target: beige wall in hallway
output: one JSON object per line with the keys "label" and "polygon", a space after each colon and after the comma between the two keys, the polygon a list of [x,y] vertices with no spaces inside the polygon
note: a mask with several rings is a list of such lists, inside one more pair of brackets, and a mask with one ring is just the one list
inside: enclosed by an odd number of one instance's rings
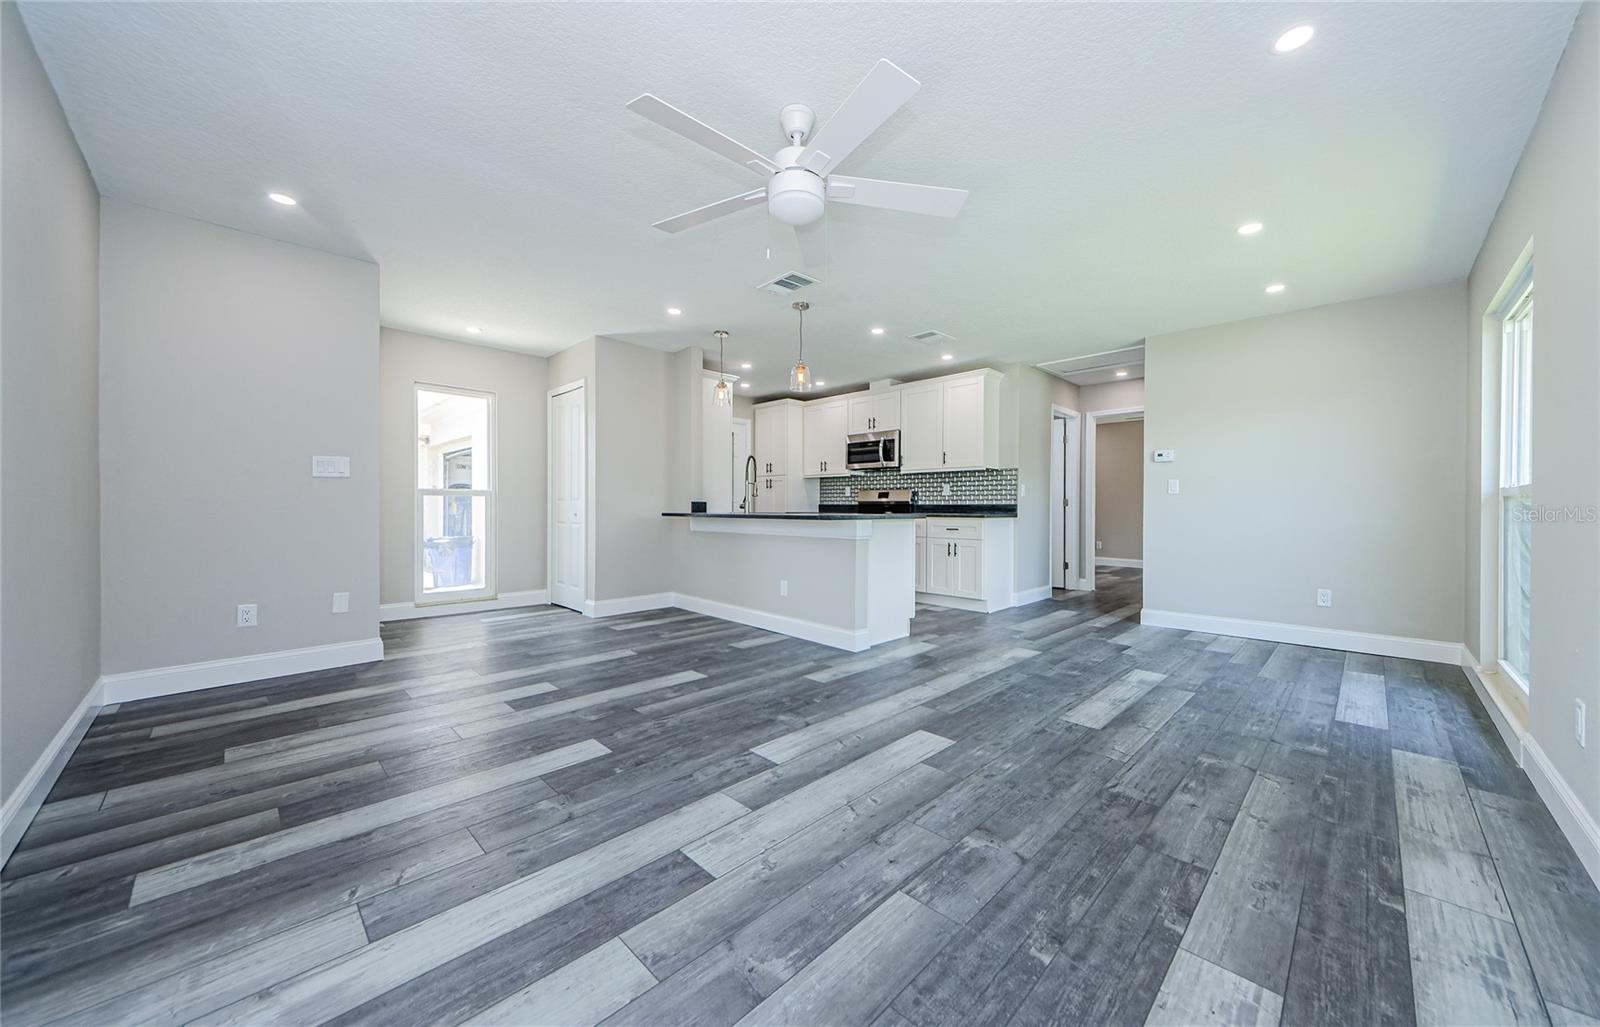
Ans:
{"label": "beige wall in hallway", "polygon": [[[1494,316],[1496,295],[1531,246],[1534,295],[1532,454],[1534,503],[1551,509],[1594,510],[1600,506],[1600,403],[1600,188],[1600,5],[1588,3],[1582,7],[1537,122],[1471,273],[1464,334],[1472,379],[1463,390],[1472,448],[1465,458],[1467,535],[1464,550],[1468,581],[1464,639],[1473,656],[1492,661],[1497,630],[1499,321]],[[1532,738],[1577,795],[1590,817],[1600,821],[1600,523],[1579,514],[1533,523],[1531,549],[1531,685],[1528,708]],[[1573,725],[1576,699],[1587,703],[1588,746],[1578,746]]]}
{"label": "beige wall in hallway", "polygon": [[[1146,608],[1455,642],[1460,640],[1464,610],[1462,559],[1465,512],[1460,480],[1465,461],[1466,285],[1458,282],[1389,296],[1321,307],[1148,339],[1144,448],[1177,450],[1174,463],[1145,462],[1145,600]],[[1314,605],[1319,587],[1334,591],[1331,609]],[[1166,480],[1179,479],[1181,494],[1167,495]]]}
{"label": "beige wall in hallway", "polygon": [[[116,673],[376,638],[379,548],[378,270],[376,266],[107,198],[101,218],[101,468],[104,673]],[[350,456],[350,478],[312,478],[313,454]],[[259,604],[259,626],[242,630],[234,625],[239,603]],[[350,593],[349,613],[330,613],[335,591]]]}
{"label": "beige wall in hallway", "polygon": [[1143,421],[1134,420],[1098,424],[1096,429],[1095,482],[1095,527],[1100,545],[1095,557],[1136,560],[1142,559],[1143,513]]}
{"label": "beige wall in hallway", "polygon": [[415,384],[422,383],[493,393],[495,420],[495,509],[496,587],[500,594],[546,589],[546,453],[548,360],[544,357],[464,343],[384,327],[380,332],[380,427],[381,441],[380,588],[382,604],[414,602],[416,545],[415,528]]}
{"label": "beige wall in hallway", "polygon": [[6,201],[0,252],[3,257],[3,321],[0,351],[0,439],[0,526],[3,590],[0,601],[0,794],[7,800],[95,682],[100,670],[100,519],[98,437],[98,300],[99,195],[14,3],[0,5],[1,186]]}

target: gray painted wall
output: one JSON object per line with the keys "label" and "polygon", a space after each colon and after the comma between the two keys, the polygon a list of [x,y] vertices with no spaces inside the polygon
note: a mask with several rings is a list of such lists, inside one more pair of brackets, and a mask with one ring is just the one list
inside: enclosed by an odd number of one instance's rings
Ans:
{"label": "gray painted wall", "polygon": [[594,597],[603,600],[664,592],[672,589],[673,552],[662,514],[668,494],[668,448],[671,441],[668,412],[670,354],[602,337],[596,339],[597,390],[596,541],[598,560]]}
{"label": "gray painted wall", "polygon": [[[1525,249],[1532,245],[1535,299],[1532,456],[1534,502],[1554,508],[1600,506],[1600,403],[1600,193],[1600,4],[1584,4],[1530,139],[1470,275],[1465,332],[1472,380],[1464,389],[1471,449],[1466,467],[1467,647],[1475,657],[1492,660],[1496,634],[1497,544],[1496,540],[1499,326],[1492,315],[1495,297]],[[1532,525],[1530,728],[1533,738],[1575,792],[1592,818],[1600,816],[1600,524],[1559,518]],[[1587,703],[1589,745],[1578,747],[1573,727],[1575,698]]]}
{"label": "gray painted wall", "polygon": [[[377,266],[109,199],[101,207],[101,397],[103,672],[114,673],[373,638],[377,635],[379,490]],[[350,456],[350,479],[312,479],[309,468],[313,454]],[[235,627],[236,603],[259,603],[259,627]],[[350,613],[331,614],[333,592],[350,592]]]}
{"label": "gray painted wall", "polygon": [[[1175,463],[1145,463],[1145,603],[1148,608],[1459,642],[1464,612],[1464,505],[1460,481],[1465,459],[1465,284],[1451,284],[1163,336],[1146,341],[1146,448],[1176,448]],[[1334,606],[1320,609],[1314,603],[1316,588],[1333,589]],[[1180,479],[1181,494],[1166,494],[1168,478]]]}
{"label": "gray painted wall", "polygon": [[547,505],[546,495],[548,359],[542,357],[442,339],[385,327],[380,332],[380,595],[382,603],[410,603],[415,599],[415,386],[418,382],[493,393],[495,417],[495,534],[497,591],[502,594],[546,588]]}
{"label": "gray painted wall", "polygon": [[1,127],[0,189],[5,195],[0,275],[4,300],[0,334],[0,440],[0,568],[0,710],[0,791],[7,799],[95,682],[100,668],[100,511],[97,419],[99,196],[13,2],[0,5]]}
{"label": "gray painted wall", "polygon": [[1082,387],[1079,391],[1079,410],[1084,413],[1109,410],[1130,409],[1142,407],[1145,401],[1145,379],[1133,379]]}
{"label": "gray painted wall", "polygon": [[1097,557],[1124,559],[1142,559],[1144,461],[1143,456],[1143,421],[1103,422],[1096,429],[1095,484],[1095,529],[1102,546],[1096,553]]}

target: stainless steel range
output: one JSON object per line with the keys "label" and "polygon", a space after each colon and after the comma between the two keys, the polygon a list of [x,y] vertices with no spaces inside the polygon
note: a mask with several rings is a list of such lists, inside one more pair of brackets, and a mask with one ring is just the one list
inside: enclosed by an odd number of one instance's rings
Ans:
{"label": "stainless steel range", "polygon": [[917,500],[917,491],[913,489],[898,489],[884,490],[862,489],[856,493],[856,505],[859,513],[910,513],[915,511]]}

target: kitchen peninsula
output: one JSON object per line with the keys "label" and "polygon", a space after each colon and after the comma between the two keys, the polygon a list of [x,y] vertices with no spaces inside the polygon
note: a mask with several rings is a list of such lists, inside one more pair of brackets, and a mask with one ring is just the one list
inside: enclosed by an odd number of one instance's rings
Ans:
{"label": "kitchen peninsula", "polygon": [[915,605],[916,513],[826,513],[804,512],[764,514],[663,514],[688,520],[687,529],[677,551],[676,606],[854,652],[909,635]]}
{"label": "kitchen peninsula", "polygon": [[677,541],[676,606],[852,651],[908,636],[918,602],[988,612],[1013,606],[1014,505],[947,505],[890,510],[852,509],[839,505],[816,512],[735,514],[674,512],[662,515],[687,520],[687,531]]}

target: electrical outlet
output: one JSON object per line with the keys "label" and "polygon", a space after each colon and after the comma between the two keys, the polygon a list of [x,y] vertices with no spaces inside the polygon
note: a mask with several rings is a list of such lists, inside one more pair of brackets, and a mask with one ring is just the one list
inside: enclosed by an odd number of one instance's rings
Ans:
{"label": "electrical outlet", "polygon": [[335,592],[332,597],[331,612],[334,614],[344,614],[349,612],[349,592]]}
{"label": "electrical outlet", "polygon": [[780,579],[779,590],[780,597],[788,597],[788,583],[786,579]]}
{"label": "electrical outlet", "polygon": [[1103,550],[1103,541],[1096,539],[1095,546],[1096,551],[1100,551]]}
{"label": "electrical outlet", "polygon": [[944,483],[942,487],[942,494],[945,498],[951,496],[953,492],[952,486],[948,483]]}
{"label": "electrical outlet", "polygon": [[1317,589],[1316,594],[1316,605],[1319,607],[1330,607],[1334,604],[1331,590],[1327,589]]}
{"label": "electrical outlet", "polygon": [[237,609],[237,626],[241,628],[258,626],[258,609],[257,604],[251,603],[249,604],[238,604]]}
{"label": "electrical outlet", "polygon": [[1581,700],[1575,700],[1575,737],[1580,747],[1586,747],[1586,704]]}
{"label": "electrical outlet", "polygon": [[1026,483],[1018,483],[1018,498],[1026,498]]}

